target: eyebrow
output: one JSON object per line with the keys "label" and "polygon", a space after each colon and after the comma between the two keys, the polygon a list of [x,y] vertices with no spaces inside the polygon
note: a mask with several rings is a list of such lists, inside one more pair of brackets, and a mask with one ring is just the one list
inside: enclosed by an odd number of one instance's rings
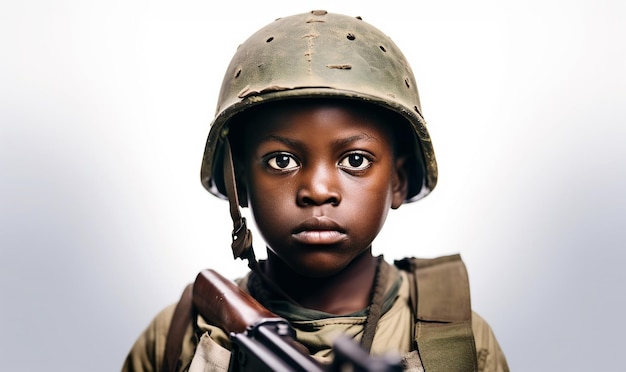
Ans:
{"label": "eyebrow", "polygon": [[269,142],[274,141],[279,142],[292,147],[298,145],[302,142],[299,141],[284,137],[276,135],[268,135],[264,137],[263,137],[261,141],[262,142]]}
{"label": "eyebrow", "polygon": [[[340,147],[345,146],[351,143],[359,141],[375,142],[379,139],[364,132],[363,133],[345,138],[341,138],[333,142],[333,147]],[[289,138],[277,135],[270,134],[262,138],[261,142],[269,142],[274,141],[279,142],[291,147],[295,147],[303,144],[303,142]]]}
{"label": "eyebrow", "polygon": [[357,141],[363,141],[372,142],[379,141],[377,140],[379,139],[364,132],[363,133],[345,138],[336,140],[334,144],[339,147],[344,146]]}

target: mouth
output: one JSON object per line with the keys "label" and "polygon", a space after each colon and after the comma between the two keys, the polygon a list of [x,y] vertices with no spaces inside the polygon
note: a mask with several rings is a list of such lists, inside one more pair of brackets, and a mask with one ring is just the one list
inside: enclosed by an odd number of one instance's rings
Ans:
{"label": "mouth", "polygon": [[348,238],[347,237],[345,230],[335,221],[327,217],[311,217],[297,227],[292,234],[292,237],[297,241],[304,244],[315,245],[329,245],[336,244]]}

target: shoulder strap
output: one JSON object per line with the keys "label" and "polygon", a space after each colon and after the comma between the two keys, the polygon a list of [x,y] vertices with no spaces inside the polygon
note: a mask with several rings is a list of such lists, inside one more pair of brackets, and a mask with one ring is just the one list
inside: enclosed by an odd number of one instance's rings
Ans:
{"label": "shoulder strap", "polygon": [[407,271],[409,278],[411,304],[414,310],[416,348],[426,371],[477,371],[477,358],[474,338],[471,323],[471,308],[469,286],[469,282],[466,269],[459,255],[453,255],[430,259],[408,258],[395,262],[399,268]]}
{"label": "shoulder strap", "polygon": [[192,293],[193,283],[190,283],[185,289],[175,309],[168,331],[163,362],[161,369],[164,372],[176,372],[179,367],[179,360],[182,350],[184,336],[187,329],[194,319],[194,313],[192,301]]}

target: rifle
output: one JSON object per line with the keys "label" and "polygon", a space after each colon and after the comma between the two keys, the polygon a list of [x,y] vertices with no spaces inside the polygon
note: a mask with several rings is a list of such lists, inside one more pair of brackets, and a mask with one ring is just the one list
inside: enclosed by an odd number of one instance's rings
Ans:
{"label": "rifle", "polygon": [[242,290],[234,283],[226,279],[213,270],[207,269],[199,273],[193,287],[193,303],[199,314],[229,334],[232,344],[231,357],[229,371],[241,372],[250,371],[305,371],[318,372],[351,371],[374,372],[393,372],[403,370],[400,358],[393,355],[371,356],[349,338],[344,336],[337,339],[333,345],[335,357],[330,367],[323,365],[301,350],[302,346],[296,341],[295,332],[288,321],[271,312]]}

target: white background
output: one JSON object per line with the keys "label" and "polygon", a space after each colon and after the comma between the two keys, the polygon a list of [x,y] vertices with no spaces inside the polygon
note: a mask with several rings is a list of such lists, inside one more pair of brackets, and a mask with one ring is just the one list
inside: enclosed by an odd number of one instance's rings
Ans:
{"label": "white background", "polygon": [[[275,18],[318,9],[362,17],[388,34],[400,46],[413,66],[440,167],[439,185],[427,199],[392,212],[374,250],[390,259],[411,255],[429,257],[460,251],[469,267],[474,308],[491,323],[514,371],[599,371],[622,370],[626,275],[624,265],[626,186],[626,66],[626,6],[620,1],[421,1],[343,2],[212,1],[1,1],[0,8],[0,363],[2,370],[49,371],[117,371],[135,339],[160,308],[177,300],[182,289],[201,268],[212,267],[233,278],[246,271],[244,262],[232,260],[229,249],[228,205],[205,192],[199,182],[200,161],[223,73],[238,43]],[[255,244],[260,253],[264,248],[257,234]]]}

